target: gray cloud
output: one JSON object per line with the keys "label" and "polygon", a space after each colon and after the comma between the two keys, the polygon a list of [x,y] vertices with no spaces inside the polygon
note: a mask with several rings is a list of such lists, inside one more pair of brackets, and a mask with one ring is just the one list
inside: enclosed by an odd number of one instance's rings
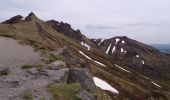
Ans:
{"label": "gray cloud", "polygon": [[119,27],[109,26],[97,25],[85,25],[86,30],[87,29],[91,29],[91,30],[95,29],[100,30],[106,30],[115,29]]}
{"label": "gray cloud", "polygon": [[31,11],[35,12],[40,18],[44,20],[53,19],[70,23],[75,29],[79,28],[87,36],[92,38],[96,37],[100,37],[109,38],[118,35],[126,35],[130,37],[141,41],[147,43],[170,43],[170,39],[166,37],[170,37],[170,1],[168,0],[68,0],[48,0],[50,1],[44,0],[0,0],[0,13],[1,11],[0,21],[7,19],[12,16],[19,14],[26,16]]}

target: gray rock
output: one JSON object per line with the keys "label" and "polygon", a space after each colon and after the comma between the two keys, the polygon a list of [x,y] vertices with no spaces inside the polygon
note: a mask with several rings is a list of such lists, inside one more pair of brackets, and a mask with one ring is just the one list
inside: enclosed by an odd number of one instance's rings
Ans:
{"label": "gray rock", "polygon": [[76,95],[83,100],[96,100],[94,96],[85,90],[82,90]]}
{"label": "gray rock", "polygon": [[65,45],[64,47],[58,48],[56,48],[56,50],[51,52],[52,54],[57,56],[58,55],[62,54],[67,48]]}
{"label": "gray rock", "polygon": [[69,78],[69,69],[67,68],[62,68],[64,69],[56,70],[46,70],[47,73],[49,77],[53,82],[58,83],[67,83]]}
{"label": "gray rock", "polygon": [[39,71],[35,68],[31,68],[27,71],[30,73],[34,75],[38,75],[39,73]]}
{"label": "gray rock", "polygon": [[58,60],[56,61],[55,61],[47,66],[48,69],[54,70],[58,70],[66,67],[66,63],[64,61]]}
{"label": "gray rock", "polygon": [[0,80],[0,88],[8,87],[9,88],[13,88],[19,86],[19,82],[14,80]]}
{"label": "gray rock", "polygon": [[72,83],[79,83],[81,85],[82,89],[84,89],[91,93],[95,93],[96,89],[96,87],[94,83],[92,74],[90,73],[89,69],[70,69],[69,77],[70,75],[69,82]]}

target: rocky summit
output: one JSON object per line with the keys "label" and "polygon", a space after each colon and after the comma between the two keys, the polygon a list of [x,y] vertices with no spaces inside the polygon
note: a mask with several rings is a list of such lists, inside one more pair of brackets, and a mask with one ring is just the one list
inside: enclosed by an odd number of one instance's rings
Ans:
{"label": "rocky summit", "polygon": [[90,39],[83,35],[79,29],[73,29],[70,24],[54,20],[44,21],[40,19],[33,12],[24,18],[20,15],[18,15],[0,23],[0,96],[0,100],[170,100],[170,55],[166,53],[163,53],[152,47],[124,36],[118,36],[108,39]]}

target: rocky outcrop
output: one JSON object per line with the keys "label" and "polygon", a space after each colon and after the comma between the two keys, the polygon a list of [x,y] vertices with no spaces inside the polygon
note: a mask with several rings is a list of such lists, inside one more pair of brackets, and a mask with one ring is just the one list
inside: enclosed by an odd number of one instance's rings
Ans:
{"label": "rocky outcrop", "polygon": [[1,23],[4,24],[12,24],[22,22],[23,20],[22,21],[23,16],[19,15],[18,15],[16,16],[15,16],[11,18],[10,19],[3,22]]}
{"label": "rocky outcrop", "polygon": [[25,16],[25,21],[28,21],[34,19],[38,19],[34,13],[32,11],[26,18]]}
{"label": "rocky outcrop", "polygon": [[70,69],[69,76],[70,76],[69,81],[69,83],[80,83],[81,87],[91,93],[95,93],[96,89],[96,87],[93,80],[93,77],[88,69]]}
{"label": "rocky outcrop", "polygon": [[75,40],[79,40],[78,41],[82,40],[83,36],[80,31],[81,30],[74,30],[71,26],[70,24],[62,22],[59,22],[54,20],[53,20],[46,21],[47,24],[51,26],[57,31],[64,34],[65,35]]}

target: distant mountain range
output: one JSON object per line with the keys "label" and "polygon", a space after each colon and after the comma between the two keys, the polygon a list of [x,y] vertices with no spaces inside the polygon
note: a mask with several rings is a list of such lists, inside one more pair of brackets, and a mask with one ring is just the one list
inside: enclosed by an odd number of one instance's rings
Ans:
{"label": "distant mountain range", "polygon": [[166,53],[170,53],[170,44],[152,44],[150,45],[158,49],[162,52]]}

